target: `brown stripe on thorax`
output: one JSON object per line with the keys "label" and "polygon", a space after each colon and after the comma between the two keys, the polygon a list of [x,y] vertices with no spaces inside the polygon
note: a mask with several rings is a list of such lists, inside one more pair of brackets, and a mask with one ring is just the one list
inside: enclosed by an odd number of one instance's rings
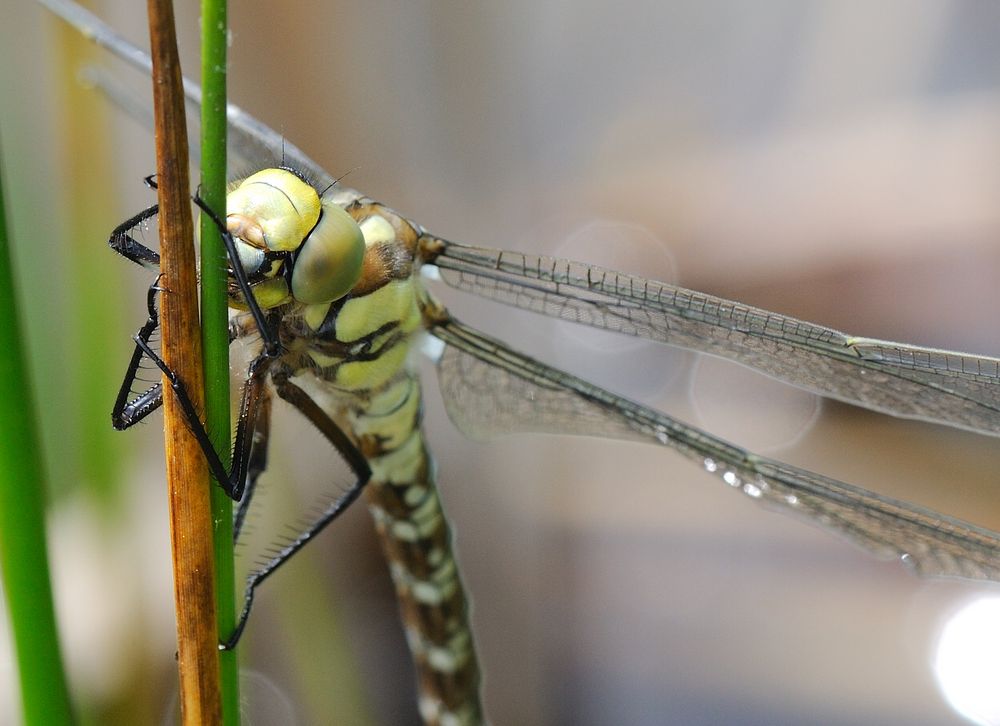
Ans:
{"label": "brown stripe on thorax", "polygon": [[395,232],[395,240],[369,246],[364,257],[361,278],[351,293],[352,296],[364,295],[380,287],[393,279],[403,279],[411,276],[413,261],[419,235],[416,229],[407,220],[381,204],[368,201],[359,201],[347,207],[346,211],[361,225],[371,217],[380,217],[389,223]]}

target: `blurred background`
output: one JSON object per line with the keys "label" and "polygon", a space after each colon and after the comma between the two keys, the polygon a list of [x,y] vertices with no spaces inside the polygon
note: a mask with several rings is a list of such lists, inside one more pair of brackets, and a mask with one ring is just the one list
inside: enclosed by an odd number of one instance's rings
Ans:
{"label": "blurred background", "polygon": [[[586,259],[868,336],[998,356],[1000,180],[1000,6],[969,0],[727,3],[686,1],[445,3],[364,2],[232,3],[231,100],[273,126],[334,174],[450,240]],[[762,509],[667,450],[602,440],[527,435],[472,443],[450,426],[427,366],[427,425],[474,612],[488,711],[495,724],[967,724],[936,683],[934,663],[941,629],[954,612],[997,587],[916,579],[897,562],[883,562],[812,526]],[[133,432],[113,434],[109,419],[150,277],[112,254],[104,244],[111,227],[152,201],[140,180],[156,168],[150,134],[78,82],[81,66],[117,67],[33,3],[7,3],[0,31],[0,125],[15,253],[51,485],[50,537],[59,614],[75,697],[91,723],[170,723],[175,665],[159,415]],[[552,362],[757,451],[1000,531],[1000,449],[993,439],[822,402],[725,363],[563,326],[443,291],[454,314]],[[412,674],[386,571],[366,511],[359,506],[263,589],[244,643],[252,723],[416,724]],[[274,443],[274,486],[321,476],[294,429]],[[90,5],[136,43],[146,46],[144,18],[134,3],[107,1]],[[197,76],[197,5],[186,0],[176,8],[187,75]],[[0,641],[0,723],[12,723],[13,675],[5,629]]]}

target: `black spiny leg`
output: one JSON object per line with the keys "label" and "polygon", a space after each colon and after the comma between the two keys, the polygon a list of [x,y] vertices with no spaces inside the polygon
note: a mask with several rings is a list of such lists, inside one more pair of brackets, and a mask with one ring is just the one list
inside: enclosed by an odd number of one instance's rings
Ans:
{"label": "black spiny leg", "polygon": [[[127,368],[124,379],[112,411],[112,423],[115,430],[124,430],[139,422],[162,405],[162,383],[158,382],[130,402],[129,397],[132,387],[136,380],[144,353],[142,347],[137,343]],[[132,230],[158,214],[158,205],[152,205],[117,226],[111,233],[108,243],[112,250],[140,266],[153,268],[159,265],[159,254],[139,242],[130,234]],[[158,326],[158,315],[155,303],[156,294],[163,289],[159,287],[160,275],[149,288],[147,296],[148,319],[135,336],[147,344]],[[146,186],[156,188],[151,175],[145,179]]]}
{"label": "black spiny leg", "polygon": [[[213,447],[183,383],[148,343],[159,324],[155,295],[162,290],[158,279],[150,286],[147,298],[148,320],[133,337],[136,344],[112,411],[112,424],[118,430],[128,429],[161,406],[163,400],[162,383],[157,383],[133,399],[129,400],[143,357],[149,358],[165,375],[177,397],[188,425],[204,452],[213,475],[230,497],[239,501],[244,491],[247,473],[255,467],[250,460],[254,436],[250,433],[260,429],[261,425],[258,421],[263,401],[265,417],[269,418],[270,400],[264,385],[268,368],[274,359],[265,351],[252,361],[242,389],[240,412],[232,458],[233,464],[231,472],[227,473],[218,454]],[[261,472],[258,468],[254,478]]]}
{"label": "black spiny leg", "polygon": [[[158,266],[160,258],[158,253],[150,249],[133,238],[130,234],[132,230],[158,214],[158,203],[145,209],[116,227],[112,232],[109,239],[109,245],[113,250],[135,263],[145,267],[151,267]],[[154,178],[156,174],[145,177],[144,181],[145,185],[153,190],[157,188]]]}
{"label": "black spiny leg", "polygon": [[345,494],[329,504],[322,514],[308,529],[278,551],[263,567],[248,578],[245,590],[244,603],[236,628],[228,640],[220,646],[223,650],[235,647],[245,627],[252,605],[256,587],[301,549],[344,511],[358,497],[371,475],[371,470],[361,453],[326,412],[322,410],[304,390],[290,381],[285,372],[275,372],[272,378],[279,396],[293,405],[312,423],[337,450],[355,474],[356,482]]}
{"label": "black spiny leg", "polygon": [[[125,429],[143,419],[162,404],[163,396],[162,384],[158,383],[130,401],[129,397],[144,355],[153,361],[162,372],[174,391],[188,425],[203,451],[212,474],[230,497],[239,501],[245,488],[253,437],[250,433],[257,430],[257,416],[267,370],[272,362],[280,356],[280,346],[251,290],[237,253],[234,240],[222,220],[196,196],[194,202],[213,220],[225,242],[232,272],[237,281],[264,342],[264,351],[252,362],[243,390],[239,421],[234,444],[232,472],[227,473],[219,455],[214,449],[184,384],[148,343],[159,325],[155,296],[164,289],[159,286],[159,277],[150,288],[147,299],[148,319],[133,338],[136,344],[112,412],[112,423],[117,430]],[[133,238],[129,232],[158,213],[158,205],[153,205],[116,227],[108,240],[111,248],[131,261],[144,266],[153,266],[159,262],[159,255]],[[144,181],[152,188],[157,187],[151,176]]]}
{"label": "black spiny leg", "polygon": [[181,407],[185,420],[203,451],[213,476],[220,484],[228,496],[237,501],[242,498],[245,486],[253,439],[251,432],[256,429],[260,404],[264,395],[267,372],[274,359],[265,350],[250,363],[248,374],[242,390],[240,412],[232,456],[233,464],[231,472],[227,472],[212,444],[184,384],[176,374],[140,336],[136,334],[135,339],[138,348],[160,368],[170,385]]}
{"label": "black spiny leg", "polygon": [[[242,525],[259,476],[265,468],[270,427],[271,396],[265,385],[271,366],[282,355],[278,338],[256,300],[239,259],[234,240],[222,220],[196,195],[194,201],[215,223],[225,243],[230,267],[263,341],[263,350],[251,363],[242,389],[240,411],[233,448],[232,471],[227,472],[212,444],[183,382],[148,343],[159,324],[155,295],[162,290],[157,281],[150,287],[147,299],[148,319],[133,338],[136,345],[112,413],[113,423],[119,430],[130,427],[161,405],[163,398],[162,384],[158,383],[131,401],[129,397],[143,357],[148,357],[161,370],[174,393],[187,423],[205,455],[212,474],[230,497],[240,502],[235,521],[237,533]],[[309,529],[279,551],[263,568],[248,578],[243,608],[236,628],[222,648],[233,648],[244,630],[252,604],[256,587],[338,516],[356,499],[371,475],[368,465],[357,448],[329,416],[300,388],[289,381],[286,372],[281,371],[272,377],[280,396],[297,407],[342,455],[356,476],[355,484],[342,497],[331,503],[316,522]],[[159,262],[158,254],[130,236],[131,229],[156,215],[159,206],[153,205],[117,227],[108,241],[112,249],[139,265],[152,266]],[[238,335],[231,326],[230,341]],[[156,188],[151,177],[146,180],[147,185]]]}
{"label": "black spiny leg", "polygon": [[148,319],[133,338],[137,341],[112,411],[112,425],[117,430],[124,430],[137,423],[162,405],[162,383],[158,382],[134,399],[129,400],[133,384],[135,383],[144,353],[140,340],[146,345],[158,326],[158,314],[156,308],[155,297],[159,290],[159,275],[149,289],[147,296]]}
{"label": "black spiny leg", "polygon": [[247,469],[247,484],[234,516],[233,529],[233,535],[234,541],[238,540],[256,489],[257,482],[261,474],[266,470],[268,455],[271,420],[271,411],[272,397],[269,389],[264,387],[253,432]]}
{"label": "black spiny leg", "polygon": [[158,266],[160,258],[158,253],[150,249],[133,238],[130,233],[134,228],[158,214],[158,204],[149,207],[117,226],[112,232],[109,239],[109,246],[115,251],[135,263],[145,267]]}

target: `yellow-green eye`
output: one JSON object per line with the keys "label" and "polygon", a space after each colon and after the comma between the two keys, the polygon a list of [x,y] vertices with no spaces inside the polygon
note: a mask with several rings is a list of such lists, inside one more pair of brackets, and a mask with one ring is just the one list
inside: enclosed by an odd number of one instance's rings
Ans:
{"label": "yellow-green eye", "polygon": [[322,216],[300,251],[294,266],[291,285],[293,297],[301,303],[316,304],[339,299],[353,288],[360,278],[365,250],[364,238],[358,225],[349,214],[336,204],[324,201]]}
{"label": "yellow-green eye", "polygon": [[227,196],[227,227],[233,235],[255,246],[276,251],[291,251],[296,250],[319,219],[321,204],[318,194],[314,188],[288,170],[272,168],[251,175]]}

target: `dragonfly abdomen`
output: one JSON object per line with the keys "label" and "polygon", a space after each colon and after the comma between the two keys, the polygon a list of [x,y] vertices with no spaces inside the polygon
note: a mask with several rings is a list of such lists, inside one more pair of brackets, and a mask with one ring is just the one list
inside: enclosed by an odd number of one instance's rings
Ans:
{"label": "dragonfly abdomen", "polygon": [[333,393],[331,416],[345,424],[373,472],[367,487],[368,504],[390,569],[418,681],[420,712],[426,724],[463,726],[483,723],[479,694],[480,675],[469,622],[469,609],[451,544],[451,533],[433,480],[433,467],[420,427],[422,411],[419,380],[407,367],[412,337],[423,322],[412,272],[412,245],[405,241],[413,232],[397,217],[383,216],[376,206],[353,210],[366,241],[365,272],[357,287],[343,299],[323,305],[303,306],[300,315],[285,317],[283,341],[298,358],[297,368],[309,368]]}
{"label": "dragonfly abdomen", "polygon": [[[451,533],[433,481],[433,467],[419,427],[419,384],[411,377],[408,397],[398,410],[407,417],[411,408],[416,410],[409,434],[400,441],[401,424],[394,416],[359,416],[357,423],[367,431],[361,442],[373,472],[366,493],[396,591],[405,631],[417,671],[421,714],[427,724],[478,724],[483,720],[478,691],[480,678],[469,621],[469,609],[451,544]],[[386,442],[376,447],[375,440]]]}
{"label": "dragonfly abdomen", "polygon": [[413,657],[418,683],[421,715],[427,724],[477,724],[483,722],[478,690],[480,677],[469,621],[469,609],[451,544],[451,534],[433,479],[433,466],[421,430],[421,394],[418,378],[403,366],[379,389],[357,396],[346,408],[344,418],[373,473],[366,489],[369,506],[396,591],[405,633]]}

